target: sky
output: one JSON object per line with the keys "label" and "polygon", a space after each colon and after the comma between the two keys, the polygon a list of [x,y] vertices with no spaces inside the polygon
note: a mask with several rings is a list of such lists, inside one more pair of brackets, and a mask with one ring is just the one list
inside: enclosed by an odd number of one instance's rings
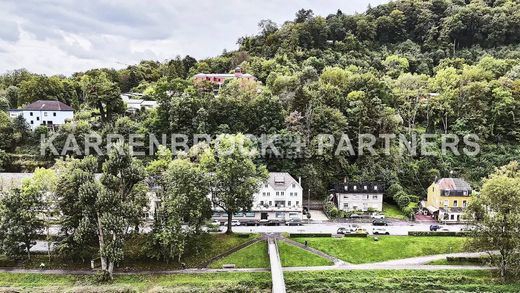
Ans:
{"label": "sky", "polygon": [[69,75],[75,72],[102,67],[123,68],[143,60],[164,60],[187,55],[200,59],[220,55],[224,49],[233,50],[238,48],[237,41],[241,36],[258,34],[258,22],[263,19],[271,19],[279,25],[288,20],[293,20],[296,12],[301,8],[312,9],[316,15],[325,16],[340,9],[346,14],[361,13],[370,5],[375,6],[389,1],[386,0],[186,0],[42,0],[1,0],[0,5],[0,73],[21,68],[40,74],[58,74]]}

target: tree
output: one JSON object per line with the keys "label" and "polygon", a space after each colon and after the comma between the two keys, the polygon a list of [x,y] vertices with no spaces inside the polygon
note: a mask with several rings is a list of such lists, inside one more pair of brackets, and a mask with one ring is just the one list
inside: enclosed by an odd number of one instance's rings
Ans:
{"label": "tree", "polygon": [[57,181],[57,176],[54,170],[51,169],[37,168],[34,173],[32,178],[25,180],[22,184],[22,193],[35,199],[40,204],[39,209],[40,215],[42,218],[47,237],[48,256],[50,262],[51,252],[50,228],[52,215],[55,210],[55,204],[56,202],[54,196],[56,191]]}
{"label": "tree", "polygon": [[120,90],[116,83],[109,80],[106,74],[102,72],[93,76],[85,75],[81,80],[82,87],[86,102],[91,106],[99,110],[99,114],[103,123],[111,122],[115,115],[124,113],[126,109],[123,101],[120,96]]}
{"label": "tree", "polygon": [[[518,162],[514,161],[509,164],[498,169],[485,180],[480,193],[469,206],[468,215],[475,219],[474,222],[476,229],[471,240],[471,246],[481,251],[494,251],[489,256],[492,264],[498,267],[501,278],[505,280],[519,275],[520,271],[520,232],[520,169]],[[497,254],[493,253],[498,250]]]}
{"label": "tree", "polygon": [[234,213],[241,211],[249,211],[252,206],[254,193],[258,191],[261,183],[267,179],[268,174],[265,166],[256,164],[253,160],[257,153],[253,146],[251,141],[242,134],[232,135],[224,135],[219,135],[217,144],[212,148],[206,149],[202,155],[201,160],[202,167],[208,172],[210,172],[210,189],[212,202],[215,207],[221,208],[228,214],[227,233],[232,233],[231,221]]}
{"label": "tree", "polygon": [[30,261],[31,257],[31,247],[36,244],[37,237],[42,231],[44,226],[42,221],[39,216],[41,209],[41,202],[36,194],[28,192],[24,192],[18,189],[14,189],[6,194],[0,196],[0,239],[1,248],[5,254],[11,257],[20,257],[25,254]]}
{"label": "tree", "polygon": [[144,183],[145,172],[141,162],[131,157],[128,146],[118,143],[113,146],[102,168],[103,172],[99,182],[94,178],[97,167],[96,159],[90,155],[81,160],[73,160],[65,165],[65,170],[59,180],[57,191],[59,206],[63,209],[62,232],[67,236],[71,235],[66,244],[71,243],[73,248],[82,244],[89,244],[93,237],[97,238],[101,263],[101,268],[106,278],[112,278],[115,263],[120,262],[123,258],[124,239],[131,227],[137,227],[143,218],[147,201]]}
{"label": "tree", "polygon": [[207,175],[200,167],[193,163],[187,158],[178,158],[171,162],[167,170],[164,174],[165,178],[164,183],[163,190],[161,194],[161,205],[157,211],[153,234],[154,256],[161,257],[166,260],[177,258],[179,262],[187,243],[193,237],[199,234],[203,223],[211,217],[211,204],[208,198],[209,190],[209,185]]}

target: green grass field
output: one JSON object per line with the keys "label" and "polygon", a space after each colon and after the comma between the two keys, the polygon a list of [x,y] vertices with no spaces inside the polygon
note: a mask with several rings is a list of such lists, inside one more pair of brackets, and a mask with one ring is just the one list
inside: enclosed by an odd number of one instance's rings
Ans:
{"label": "green grass field", "polygon": [[269,267],[269,261],[267,245],[266,241],[259,241],[236,252],[222,259],[220,259],[210,264],[209,268],[221,268],[225,264],[234,264],[238,268],[265,268]]}
{"label": "green grass field", "polygon": [[374,241],[373,237],[361,238],[295,238],[295,240],[302,243],[307,240],[309,246],[322,251],[330,255],[335,256],[347,262],[356,264],[367,263],[421,256],[464,251],[464,246],[465,238],[461,237],[424,237],[402,236],[386,236],[379,237],[379,241]]}
{"label": "green grass field", "polygon": [[[520,282],[504,284],[499,283],[492,275],[490,271],[457,270],[453,271],[441,270],[437,271],[407,270],[384,270],[362,271],[335,270],[319,272],[285,272],[284,276],[288,292],[382,292],[444,292],[448,291],[467,292],[518,292],[520,288]],[[22,274],[0,273],[0,292],[9,290],[19,292],[121,292],[213,292],[270,292],[271,280],[270,272],[260,273],[214,273],[167,275],[148,275],[116,276],[114,281],[110,284],[98,284],[93,276],[64,276],[33,274]]]}
{"label": "green grass field", "polygon": [[[187,246],[186,256],[181,260],[189,267],[196,267],[215,256],[225,252],[234,247],[259,236],[258,234],[243,235],[239,234],[225,235],[227,234],[204,234],[199,241],[199,249],[195,250]],[[180,268],[180,263],[176,262],[172,262],[168,263],[145,257],[146,253],[146,239],[141,234],[128,240],[125,246],[125,260],[120,264],[119,268],[127,271],[138,270],[171,270]],[[47,269],[90,269],[90,259],[85,261],[64,259],[59,256],[53,256],[52,261],[49,262],[47,255],[37,254],[33,254],[31,260],[13,261],[0,254],[0,267],[39,268],[40,263],[44,262]]]}
{"label": "green grass field", "polygon": [[288,244],[282,241],[279,241],[278,244],[279,251],[282,264],[283,267],[308,266],[326,266],[334,263],[319,256],[305,250],[290,244]]}
{"label": "green grass field", "polygon": [[388,218],[400,219],[403,220],[407,218],[399,208],[398,206],[389,204],[387,203],[383,203],[383,213],[387,219]]}

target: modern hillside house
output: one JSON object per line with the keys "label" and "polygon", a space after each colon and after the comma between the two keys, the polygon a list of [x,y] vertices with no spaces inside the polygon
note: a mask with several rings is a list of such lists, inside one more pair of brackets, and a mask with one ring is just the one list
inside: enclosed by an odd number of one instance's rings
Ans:
{"label": "modern hillside house", "polygon": [[461,178],[442,178],[429,185],[427,196],[427,200],[425,207],[434,218],[440,222],[447,223],[456,223],[464,221],[463,216],[464,210],[472,199],[472,194],[473,192],[470,184]]}
{"label": "modern hillside house", "polygon": [[244,79],[254,81],[258,80],[254,76],[250,74],[246,74],[242,73],[241,67],[237,67],[234,73],[232,74],[217,73],[215,74],[199,73],[194,76],[194,80],[197,82],[201,82],[206,81],[219,86],[220,87],[226,80],[231,79]]}
{"label": "modern hillside house", "polygon": [[[279,222],[287,221],[293,219],[298,220],[302,220],[303,212],[303,191],[300,180],[295,180],[289,173],[281,172],[271,172],[269,176],[268,180],[261,185],[258,192],[254,194],[253,206],[251,210],[234,214],[233,218],[245,223],[251,223],[264,221]],[[222,222],[227,221],[227,214],[220,207],[213,207],[213,218]]]}
{"label": "modern hillside house", "polygon": [[20,116],[24,118],[33,130],[41,125],[50,127],[64,124],[68,121],[73,120],[74,112],[73,108],[59,101],[45,100],[39,100],[19,109],[13,109],[9,110],[10,117],[13,118]]}
{"label": "modern hillside house", "polygon": [[338,208],[338,209],[349,212],[358,211],[383,211],[383,195],[385,187],[383,183],[375,182],[343,182],[335,185],[334,190],[333,199]]}
{"label": "modern hillside house", "polygon": [[147,100],[141,99],[143,98],[143,94],[137,93],[127,93],[121,95],[122,101],[126,104],[127,108],[127,112],[131,113],[135,113],[146,109],[152,109],[158,107],[158,103],[157,101]]}

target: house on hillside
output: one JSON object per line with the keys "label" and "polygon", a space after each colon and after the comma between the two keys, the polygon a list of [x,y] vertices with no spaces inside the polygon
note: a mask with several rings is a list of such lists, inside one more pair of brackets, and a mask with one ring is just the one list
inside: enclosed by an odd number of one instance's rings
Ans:
{"label": "house on hillside", "polygon": [[45,100],[39,100],[19,109],[13,109],[9,110],[10,118],[15,118],[21,116],[25,119],[30,126],[32,130],[42,125],[51,127],[64,124],[73,119],[74,113],[73,108],[59,101]]}
{"label": "house on hillside", "polygon": [[465,221],[463,217],[465,208],[467,207],[471,200],[473,191],[469,183],[461,178],[441,178],[430,185],[427,191],[427,200],[423,207],[437,220],[444,223],[456,223]]}
{"label": "house on hillside", "polygon": [[339,183],[334,186],[333,200],[338,209],[348,212],[357,211],[383,211],[383,196],[385,188],[385,184],[378,182],[350,182],[344,181],[343,183]]}
{"label": "house on hillside", "polygon": [[203,82],[205,81],[218,86],[219,89],[226,80],[231,79],[243,79],[247,80],[256,81],[257,79],[254,75],[242,73],[242,69],[238,66],[233,74],[218,73],[214,74],[202,73],[197,74],[193,77],[195,82]]}
{"label": "house on hillside", "polygon": [[157,101],[147,100],[142,99],[143,95],[144,94],[134,93],[128,93],[126,94],[122,94],[121,97],[124,103],[126,104],[127,108],[127,112],[132,113],[133,113],[146,109],[150,109],[158,107],[158,103]]}
{"label": "house on hillside", "polygon": [[[281,222],[293,219],[298,220],[302,220],[303,216],[303,190],[301,184],[301,179],[295,180],[289,173],[283,172],[271,172],[268,179],[259,186],[258,192],[254,194],[253,206],[251,210],[234,214],[233,218],[242,222],[269,221],[277,221]],[[220,207],[213,207],[213,218],[222,222],[227,221],[227,214]],[[211,197],[211,194],[207,196]]]}

